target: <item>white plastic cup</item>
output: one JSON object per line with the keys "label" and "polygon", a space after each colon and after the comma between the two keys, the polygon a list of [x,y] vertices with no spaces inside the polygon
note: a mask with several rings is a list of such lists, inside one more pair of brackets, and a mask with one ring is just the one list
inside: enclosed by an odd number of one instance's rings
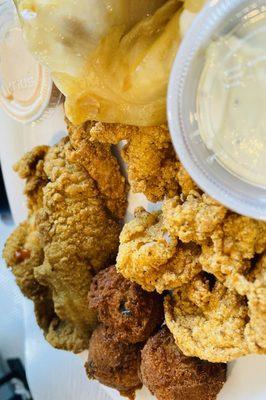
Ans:
{"label": "white plastic cup", "polygon": [[50,116],[61,100],[62,96],[53,83],[50,72],[44,67],[40,65],[27,48],[26,44],[23,38],[23,34],[13,1],[9,0],[2,0],[0,3],[0,107],[14,119],[22,123],[36,123]]}
{"label": "white plastic cup", "polygon": [[206,146],[201,137],[197,121],[197,108],[196,101],[200,78],[205,62],[206,50],[211,42],[229,33],[239,24],[251,15],[253,10],[259,9],[266,13],[266,0],[251,1],[247,0],[213,0],[207,4],[201,13],[197,16],[182,43],[173,66],[169,84],[167,105],[169,125],[173,143],[178,156],[192,178],[204,191],[227,207],[241,214],[262,220],[266,220],[266,188],[255,185],[241,179],[227,170],[217,161],[216,154]]}

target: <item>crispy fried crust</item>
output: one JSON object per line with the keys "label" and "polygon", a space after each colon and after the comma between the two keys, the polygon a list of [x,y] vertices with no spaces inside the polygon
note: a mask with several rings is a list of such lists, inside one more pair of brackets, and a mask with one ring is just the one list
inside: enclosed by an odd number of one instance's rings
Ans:
{"label": "crispy fried crust", "polygon": [[[22,178],[26,179],[25,193],[28,199],[29,217],[8,239],[4,252],[4,257],[11,268],[23,293],[34,301],[37,320],[44,332],[46,338],[54,347],[78,352],[88,347],[88,342],[96,321],[96,315],[87,306],[87,296],[93,274],[115,259],[119,240],[120,222],[126,207],[127,188],[116,161],[111,152],[110,147],[95,144],[91,148],[81,141],[77,151],[66,137],[57,145],[53,147],[38,147],[24,156],[15,168]],[[96,168],[102,156],[105,160],[105,164],[109,169],[105,178],[105,169]],[[73,142],[76,136],[82,135],[82,127],[73,133]]]}
{"label": "crispy fried crust", "polygon": [[211,362],[227,362],[249,353],[249,349],[245,336],[245,330],[249,320],[247,302],[246,298],[239,295],[234,290],[229,290],[219,282],[215,283],[213,288],[211,284],[204,276],[199,275],[190,283],[175,291],[165,299],[165,308],[166,322],[176,341],[181,351],[188,356],[192,355]]}
{"label": "crispy fried crust", "polygon": [[[97,270],[105,266],[116,253],[120,228],[119,220],[117,215],[112,215],[98,189],[97,182],[92,179],[85,168],[81,167],[76,161],[76,154],[68,139],[64,139],[59,145],[51,148],[45,159],[44,169],[49,181],[43,190],[43,206],[36,215],[36,221],[43,240],[43,245],[50,244],[49,257],[56,257],[60,251],[71,260],[72,256],[86,261],[86,264]],[[58,250],[65,246],[64,251]]]}
{"label": "crispy fried crust", "polygon": [[24,223],[20,224],[10,236],[7,241],[3,252],[3,256],[7,264],[12,267],[12,271],[16,277],[16,281],[22,292],[25,296],[36,299],[46,293],[46,289],[38,283],[34,276],[34,267],[37,265],[41,265],[44,259],[44,254],[39,233],[35,230],[34,226],[29,223],[29,221],[25,221]]}
{"label": "crispy fried crust", "polygon": [[117,340],[128,343],[137,343],[146,341],[158,326],[160,326],[164,320],[163,305],[162,299],[156,292],[150,293],[146,292],[138,285],[126,279],[120,274],[118,274],[114,266],[99,272],[93,279],[89,295],[89,304],[91,308],[97,311],[99,320],[107,327],[111,334],[117,338]]}
{"label": "crispy fried crust", "polygon": [[170,235],[179,239],[185,243],[194,242],[201,246],[202,252],[200,258],[200,262],[204,270],[213,274],[222,282],[234,289],[234,278],[236,274],[244,274],[251,266],[251,262],[258,254],[262,254],[266,249],[266,222],[256,220],[233,213],[205,194],[194,193],[188,195],[184,202],[178,198],[170,199],[165,202],[163,209],[163,217],[165,226]]}
{"label": "crispy fried crust", "polygon": [[127,200],[125,194],[127,190],[127,186],[125,177],[121,175],[120,167],[116,159],[112,156],[110,144],[91,141],[88,133],[94,124],[90,122],[80,126],[75,126],[68,122],[68,128],[71,144],[75,150],[74,157],[75,162],[79,164],[87,170],[90,176],[97,184],[98,189],[112,215],[118,219],[122,219],[125,215],[127,204]]}
{"label": "crispy fried crust", "polygon": [[181,192],[187,193],[191,190],[194,190],[196,187],[192,180],[181,165],[177,158],[171,142],[169,132],[166,126],[146,127],[140,127],[112,124],[97,123],[89,129],[89,134],[92,140],[97,140],[106,143],[118,144],[121,140],[126,140],[127,142],[122,151],[123,160],[128,164],[128,176],[131,188],[135,192],[140,192],[145,194],[149,201],[156,202],[162,200],[166,197],[172,197]]}
{"label": "crispy fried crust", "polygon": [[190,358],[183,355],[175,344],[174,339],[168,329],[165,327],[153,337],[150,338],[142,351],[141,364],[141,373],[143,382],[157,398],[159,400],[214,400],[221,389],[226,379],[226,364],[212,364],[197,358]]}
{"label": "crispy fried crust", "polygon": [[140,345],[134,344],[126,344],[120,341],[117,341],[103,325],[100,325],[93,333],[90,341],[88,361],[85,366],[89,378],[98,380],[103,384],[119,390],[122,395],[133,397],[135,390],[140,388],[142,385],[140,378]]}
{"label": "crispy fried crust", "polygon": [[170,290],[180,286],[190,281],[201,269],[201,265],[199,264],[200,246],[193,243],[185,244],[178,240],[169,236],[163,225],[162,215],[160,212],[151,214],[142,209],[136,209],[135,219],[126,224],[120,236],[120,246],[117,261],[117,268],[125,277],[134,281],[140,285],[146,290],[151,291],[156,290],[161,293],[165,290]]}
{"label": "crispy fried crust", "polygon": [[31,151],[25,154],[22,158],[18,163],[14,165],[14,169],[22,179],[25,179],[26,181],[24,192],[27,198],[30,214],[35,212],[42,206],[43,198],[43,188],[48,182],[47,176],[44,171],[44,159],[49,150],[49,146],[37,146]]}
{"label": "crispy fried crust", "polygon": [[[266,223],[241,216],[227,209],[200,191],[192,190],[187,194],[183,193],[164,202],[162,212],[148,213],[144,210],[138,210],[134,220],[126,224],[120,236],[120,246],[117,261],[117,268],[119,272],[148,290],[174,290],[165,303],[166,322],[174,336],[177,344],[186,355],[195,356],[214,362],[227,362],[246,354],[266,354],[266,278],[265,274],[266,230]],[[216,284],[210,287],[202,277],[207,273]]]}

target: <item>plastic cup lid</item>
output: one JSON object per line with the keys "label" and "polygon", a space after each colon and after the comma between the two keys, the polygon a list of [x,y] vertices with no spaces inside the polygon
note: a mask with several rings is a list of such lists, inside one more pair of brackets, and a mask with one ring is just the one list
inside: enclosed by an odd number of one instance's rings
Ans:
{"label": "plastic cup lid", "polygon": [[[263,184],[266,180],[266,170],[260,169],[261,176],[256,176],[252,171],[252,166],[241,164],[240,151],[230,158],[230,146],[234,146],[233,142],[228,141],[227,146],[221,154],[209,146],[206,137],[206,129],[218,126],[217,121],[221,117],[215,102],[220,105],[222,100],[217,98],[217,94],[227,89],[219,83],[220,76],[214,67],[211,71],[207,85],[202,86],[202,75],[206,73],[207,57],[211,44],[225,41],[226,45],[229,38],[230,46],[223,48],[225,55],[224,59],[220,57],[214,60],[222,71],[227,67],[231,57],[236,57],[239,50],[243,44],[251,44],[250,38],[255,37],[265,38],[266,26],[266,0],[251,1],[247,0],[213,0],[207,4],[201,13],[197,16],[182,43],[173,66],[168,89],[168,102],[167,106],[169,126],[175,149],[182,163],[194,180],[204,191],[227,207],[237,212],[257,219],[266,220],[266,188]],[[203,110],[208,117],[206,121],[202,124],[198,101],[199,89],[204,89],[207,94],[204,99]],[[266,44],[261,40],[260,46],[262,50],[259,61],[265,63],[266,59]],[[236,44],[234,49],[230,48],[232,41],[235,37],[241,38]],[[238,78],[241,71],[241,64],[238,71],[233,70],[233,79]],[[247,91],[247,103],[251,103],[251,97]],[[260,161],[265,164],[262,154]],[[250,66],[255,60],[255,55],[250,63]],[[249,66],[245,65],[245,69],[249,72]],[[252,134],[249,138],[252,147]],[[261,143],[266,143],[263,137]],[[259,72],[263,73],[263,66]],[[220,92],[215,91],[218,86]],[[237,111],[231,115],[237,115]],[[265,70],[264,75],[266,80]]]}
{"label": "plastic cup lid", "polygon": [[19,22],[15,7],[12,1],[3,1],[0,5],[0,107],[6,111],[11,117],[22,123],[28,123],[36,121],[46,115],[49,110],[60,102],[61,95],[54,85],[49,72],[46,68],[40,65],[27,48]]}

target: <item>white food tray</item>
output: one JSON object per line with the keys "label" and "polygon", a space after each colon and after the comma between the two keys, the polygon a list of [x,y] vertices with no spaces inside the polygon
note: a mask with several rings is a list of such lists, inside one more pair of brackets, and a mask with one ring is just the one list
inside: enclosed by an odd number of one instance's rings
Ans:
{"label": "white food tray", "polygon": [[[53,349],[44,339],[41,331],[35,322],[32,304],[29,300],[23,300],[25,323],[25,359],[27,374],[34,400],[108,400],[108,395],[115,400],[123,399],[116,391],[106,388],[95,382],[89,381],[86,376],[82,358],[86,359],[86,352],[80,357],[66,352]],[[27,151],[36,145],[45,144],[53,144],[66,134],[63,112],[62,108],[58,108],[50,119],[36,125],[24,126],[12,120],[0,110],[0,157],[9,200],[13,215],[16,223],[21,222],[27,216],[26,203],[23,193],[24,184],[12,170],[12,165]],[[248,356],[230,364],[229,368],[228,379],[217,400],[266,400],[266,356]],[[130,194],[127,218],[131,218],[135,207],[142,205],[150,210],[155,207],[141,195]],[[145,389],[138,393],[136,400],[149,400],[154,399]]]}

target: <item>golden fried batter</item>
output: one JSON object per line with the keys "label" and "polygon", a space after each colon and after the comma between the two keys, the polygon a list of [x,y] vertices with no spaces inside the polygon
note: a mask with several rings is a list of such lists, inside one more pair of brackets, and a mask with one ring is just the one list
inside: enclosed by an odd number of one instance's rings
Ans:
{"label": "golden fried batter", "polygon": [[195,189],[195,185],[178,160],[172,145],[169,132],[166,126],[146,127],[139,127],[123,125],[96,123],[90,130],[91,139],[107,143],[117,144],[122,140],[128,140],[122,151],[122,155],[128,166],[128,175],[132,190],[136,192],[144,193],[148,199],[153,202],[162,200],[166,197],[172,197],[181,192],[181,186],[183,192],[187,193],[191,190]]}
{"label": "golden fried batter", "polygon": [[233,275],[233,278],[230,284],[235,287],[236,291],[247,298],[248,302],[248,313],[250,321],[246,328],[245,335],[251,353],[266,354],[266,252],[261,256],[253,259],[250,269],[243,274],[237,273]]}
{"label": "golden fried batter", "polygon": [[249,303],[249,309],[250,323],[248,327],[247,334],[249,345],[253,352],[265,354],[266,352],[266,252],[261,258],[257,264],[254,273],[251,272],[249,275],[254,275],[250,284],[247,290],[247,296]]}
{"label": "golden fried batter", "polygon": [[255,353],[266,354],[266,255],[263,255],[246,275],[237,274],[234,281],[235,289],[228,289],[217,280],[214,284],[201,273],[192,283],[177,290],[165,302],[166,322],[180,348],[188,355],[194,355],[213,362],[230,361],[243,355]]}
{"label": "golden fried batter", "polygon": [[199,264],[200,248],[196,243],[184,244],[176,239],[169,236],[166,230],[163,226],[162,216],[161,212],[149,213],[142,209],[136,210],[135,219],[125,225],[120,237],[120,246],[117,261],[117,268],[125,277],[134,281],[147,290],[152,292],[155,288],[159,293],[167,289],[172,289],[190,281],[201,269],[201,265]]}
{"label": "golden fried batter", "polygon": [[[16,167],[21,176],[27,179],[25,192],[29,200],[29,219],[10,236],[3,253],[7,263],[11,267],[24,294],[35,302],[36,319],[44,330],[45,337],[53,346],[77,352],[87,348],[90,335],[95,323],[95,314],[87,307],[87,296],[94,271],[102,268],[114,259],[117,251],[120,228],[120,220],[126,208],[126,183],[120,173],[118,165],[111,153],[110,147],[95,144],[91,147],[86,147],[86,143],[80,142],[77,152],[67,137],[53,148],[40,147],[27,154]],[[101,153],[105,160],[105,166],[109,165],[108,170],[97,168]],[[75,131],[72,136],[73,142],[79,131]]]}
{"label": "golden fried batter", "polygon": [[47,176],[44,171],[44,159],[49,149],[49,146],[37,146],[31,151],[25,154],[22,158],[14,167],[14,169],[22,179],[26,179],[26,182],[24,192],[27,198],[28,203],[28,207],[31,215],[38,210],[42,206],[43,202],[43,188],[48,182]]}
{"label": "golden fried batter", "polygon": [[49,253],[51,257],[59,255],[56,247],[58,242],[63,247],[68,247],[67,252],[64,250],[63,257],[71,257],[73,254],[80,259],[84,259],[95,269],[100,268],[109,261],[109,256],[115,254],[118,242],[117,240],[120,228],[117,215],[112,215],[99,191],[95,181],[90,177],[85,168],[82,168],[76,161],[76,154],[67,138],[61,142],[56,146],[50,149],[45,158],[44,170],[50,182],[43,188],[43,206],[38,212],[36,216],[38,228],[42,236],[44,245],[51,243],[52,247]]}
{"label": "golden fried batter", "polygon": [[199,275],[189,284],[175,291],[172,295],[167,297],[165,304],[166,323],[173,335],[178,346],[185,355],[192,356],[192,355],[211,362],[227,362],[249,353],[248,344],[245,337],[245,330],[249,320],[248,315],[248,309],[246,299],[235,292],[227,289],[218,281],[213,285],[203,276]]}
{"label": "golden fried batter", "polygon": [[31,152],[26,154],[14,168],[21,178],[27,179],[24,191],[28,201],[29,215],[28,220],[19,225],[10,236],[7,241],[3,252],[3,256],[15,275],[18,285],[25,296],[35,300],[39,299],[49,297],[48,289],[40,285],[34,277],[34,267],[42,264],[44,259],[44,253],[40,235],[36,228],[35,221],[35,214],[43,206],[43,189],[48,181],[47,177],[43,169],[44,163],[44,159],[49,149],[47,146],[39,146],[34,148]]}
{"label": "golden fried batter", "polygon": [[107,206],[110,210],[112,214],[118,218],[122,219],[125,215],[127,204],[127,200],[125,195],[126,187],[125,179],[122,175],[118,164],[116,158],[112,157],[110,151],[110,144],[91,141],[88,132],[93,125],[93,123],[89,122],[80,126],[76,126],[68,122],[68,128],[71,144],[76,151],[74,153],[74,161],[86,169],[93,180],[97,182],[97,187],[102,197],[103,196]]}
{"label": "golden fried batter", "polygon": [[179,198],[170,199],[166,201],[163,208],[164,222],[168,232],[172,236],[178,238],[185,243],[193,242],[201,245],[202,251],[200,258],[200,262],[204,270],[213,274],[222,282],[225,282],[228,286],[233,280],[234,273],[242,273],[250,268],[250,262],[256,255],[261,253],[266,250],[266,222],[256,220],[233,213],[205,194],[192,193],[188,196],[183,203]]}
{"label": "golden fried batter", "polygon": [[8,265],[12,267],[12,270],[16,278],[16,281],[22,292],[25,296],[30,298],[35,299],[43,295],[45,296],[47,292],[46,288],[45,288],[38,283],[34,276],[34,267],[42,264],[44,259],[44,254],[39,235],[34,226],[30,221],[25,221],[17,227],[17,229],[12,233],[8,239],[4,250],[3,255]]}
{"label": "golden fried batter", "polygon": [[150,214],[144,210],[138,211],[134,220],[126,224],[120,236],[120,246],[117,261],[117,267],[120,273],[149,290],[155,289],[160,292],[164,290],[173,290],[173,295],[165,302],[166,322],[181,350],[188,356],[195,356],[214,362],[226,362],[246,354],[258,353],[266,354],[266,267],[265,263],[266,241],[266,222],[258,221],[237,214],[228,210],[205,194],[193,189],[164,202],[163,211]]}
{"label": "golden fried batter", "polygon": [[217,227],[224,218],[227,212],[227,209],[205,194],[194,193],[189,195],[183,202],[180,197],[176,197],[165,202],[163,208],[163,212],[165,221],[165,225],[170,235],[178,237],[184,242],[194,241],[200,244],[215,231]]}

